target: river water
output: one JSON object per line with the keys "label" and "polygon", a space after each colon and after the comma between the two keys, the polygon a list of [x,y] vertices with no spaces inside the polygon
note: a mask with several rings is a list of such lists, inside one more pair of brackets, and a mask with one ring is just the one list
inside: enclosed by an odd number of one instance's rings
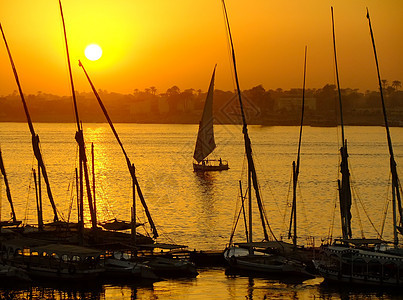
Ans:
{"label": "river water", "polygon": [[[234,125],[219,125],[214,128],[217,147],[212,156],[229,161],[230,170],[201,175],[193,172],[192,160],[198,125],[115,124],[130,159],[136,165],[136,173],[145,198],[160,235],[158,241],[182,244],[197,250],[222,250],[228,242],[236,210],[239,205],[239,180],[243,179],[243,188],[246,189],[246,161],[241,127]],[[270,279],[226,275],[223,268],[200,269],[200,275],[194,279],[166,280],[148,286],[104,285],[83,289],[35,286],[28,288],[6,287],[0,289],[0,296],[12,299],[219,299],[350,299],[391,299],[399,296],[387,291],[374,291],[351,289],[346,292],[337,287],[330,287],[322,283],[322,277],[297,284]],[[314,237],[317,246],[331,234],[335,237],[340,236],[340,220],[336,203],[340,140],[340,131],[335,127],[304,127],[301,151],[301,164],[298,193],[298,229],[299,243],[304,244],[306,237]],[[390,240],[392,236],[391,228],[389,158],[385,129],[381,127],[361,127],[347,126],[345,132],[349,149],[354,199],[352,211],[353,233],[355,237],[376,237],[377,233],[382,233],[384,239]],[[277,238],[286,238],[292,195],[290,187],[292,161],[296,159],[299,128],[292,126],[249,126],[258,178],[270,226]],[[87,144],[87,152],[90,160],[90,142],[94,143],[97,211],[99,221],[116,218],[129,220],[132,201],[131,179],[124,157],[107,124],[84,124],[84,134]],[[74,177],[77,160],[77,146],[74,139],[75,124],[41,123],[33,125],[40,138],[42,151],[58,212],[64,219],[77,220]],[[0,123],[0,145],[18,218],[29,224],[36,224],[35,192],[31,168],[37,168],[33,154],[28,126],[24,123]],[[390,128],[398,169],[403,160],[403,128]],[[1,220],[9,219],[10,213],[2,183],[1,197],[2,201]],[[44,196],[44,220],[50,222],[53,218],[50,203]],[[253,231],[255,240],[263,239],[256,211]],[[234,240],[243,241],[243,229],[236,232]],[[144,213],[139,204],[136,211],[142,220],[146,221]],[[386,204],[390,208],[385,215]]]}

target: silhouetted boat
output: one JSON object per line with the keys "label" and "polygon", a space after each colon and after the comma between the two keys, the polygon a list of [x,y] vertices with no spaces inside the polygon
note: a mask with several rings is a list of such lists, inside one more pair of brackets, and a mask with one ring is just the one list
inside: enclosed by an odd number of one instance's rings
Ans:
{"label": "silhouetted boat", "polygon": [[160,277],[156,275],[151,267],[143,263],[136,261],[131,261],[122,259],[118,259],[113,257],[106,258],[104,263],[105,269],[104,278],[111,280],[120,280],[129,281],[135,279],[142,279],[155,281],[160,280]]}
{"label": "silhouetted boat", "polygon": [[[117,231],[130,230],[132,226],[131,222],[130,222],[123,220],[119,220],[116,218],[113,219],[104,221],[99,223],[99,225],[103,228],[107,230]],[[136,228],[137,227],[144,225],[144,223],[141,223],[137,222],[136,224]]]}
{"label": "silhouetted boat", "polygon": [[[361,238],[361,239],[352,238],[351,221],[351,209],[352,201],[349,177],[350,176],[347,158],[347,140],[344,140],[344,132],[342,104],[338,75],[333,16],[333,8],[331,8],[332,17],[334,52],[336,69],[336,73],[339,93],[340,115],[342,133],[341,164],[341,170],[342,178],[339,182],[339,194],[342,230],[343,239],[338,239],[332,244],[322,246],[322,254],[320,258],[314,261],[315,266],[319,272],[326,280],[346,283],[379,286],[389,286],[402,288],[403,284],[403,250],[399,242],[399,234],[403,233],[399,230],[402,226],[403,219],[403,215],[400,191],[401,187],[397,172],[384,101],[378,63],[372,29],[368,11],[367,16],[369,23],[370,31],[378,74],[378,78],[390,158],[390,165],[392,177],[392,197],[393,219],[393,231],[394,239],[393,243],[388,243],[378,238],[374,239]],[[400,220],[396,217],[400,213]]]}
{"label": "silhouetted boat", "polygon": [[193,167],[194,171],[216,171],[227,170],[229,169],[228,162],[221,159],[206,159],[213,151],[216,147],[214,136],[214,128],[213,105],[214,84],[215,74],[216,67],[215,66],[210,83],[209,88],[207,95],[201,120],[199,123],[199,127],[194,153],[193,157],[197,163],[193,163]]}
{"label": "silhouetted boat", "polygon": [[101,259],[104,252],[85,247],[65,244],[51,244],[42,240],[19,238],[2,242],[2,259],[3,263],[17,267],[27,272],[30,277],[47,280],[63,280],[64,282],[71,281],[85,281],[87,282],[93,280],[105,271]]}
{"label": "silhouetted boat", "polygon": [[[261,220],[262,229],[264,234],[263,241],[265,242],[270,240],[268,235],[267,228],[269,229],[273,238],[277,241],[274,234],[271,229],[267,218],[265,214],[263,204],[260,193],[255,166],[252,154],[252,147],[248,132],[247,124],[244,112],[236,65],[235,56],[230,27],[224,0],[222,1],[225,19],[229,40],[232,58],[232,64],[234,69],[234,73],[243,126],[243,132],[245,144],[245,149],[248,165],[248,186],[247,190],[248,200],[248,219],[246,216],[245,202],[246,196],[243,195],[241,181],[240,184],[240,191],[242,203],[239,214],[231,235],[229,245],[224,252],[224,257],[227,261],[230,267],[236,270],[248,272],[249,275],[270,275],[285,276],[312,277],[305,269],[305,264],[279,255],[269,254],[259,251],[253,241],[252,216],[252,190],[254,190]],[[233,238],[241,213],[244,217],[246,236],[246,243],[233,243]]]}

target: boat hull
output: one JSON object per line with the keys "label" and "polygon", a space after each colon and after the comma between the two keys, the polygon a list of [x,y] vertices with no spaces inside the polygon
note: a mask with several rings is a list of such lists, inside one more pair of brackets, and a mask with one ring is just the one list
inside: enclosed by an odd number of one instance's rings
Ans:
{"label": "boat hull", "polygon": [[327,268],[322,265],[318,261],[314,261],[314,264],[320,275],[327,281],[335,283],[345,283],[349,284],[366,286],[389,287],[403,287],[403,280],[389,279],[382,278],[356,274],[350,275],[341,273],[337,271],[331,270]]}
{"label": "boat hull", "polygon": [[193,163],[193,168],[195,172],[204,172],[215,171],[219,171],[228,170],[229,168],[228,164],[224,164],[212,165],[214,164],[209,165],[197,164]]}
{"label": "boat hull", "polygon": [[251,274],[258,273],[261,275],[269,275],[288,276],[309,278],[313,278],[314,276],[305,270],[305,266],[303,264],[296,261],[289,260],[281,256],[260,253],[258,254],[246,254],[245,249],[240,249],[236,247],[232,247],[224,250],[224,257],[231,268],[247,272]]}
{"label": "boat hull", "polygon": [[401,271],[403,264],[403,258],[400,252],[395,253],[391,252],[376,250],[373,248],[355,248],[343,245],[331,245],[327,246],[323,246],[320,258],[313,261],[316,268],[320,275],[327,281],[360,285],[387,287],[403,287],[403,275]]}

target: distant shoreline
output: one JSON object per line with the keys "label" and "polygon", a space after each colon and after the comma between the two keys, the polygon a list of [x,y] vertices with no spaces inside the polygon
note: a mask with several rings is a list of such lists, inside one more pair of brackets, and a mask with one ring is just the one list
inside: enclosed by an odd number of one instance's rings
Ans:
{"label": "distant shoreline", "polygon": [[[117,121],[113,124],[129,124],[162,125],[198,125],[198,123],[192,122],[175,122],[133,122]],[[268,123],[248,123],[248,125],[255,126],[299,126],[300,124],[288,122],[279,123],[272,122]],[[75,124],[75,121],[38,121],[32,120],[33,122],[39,124]],[[385,127],[385,124],[361,123],[346,123],[345,126],[377,126]],[[304,124],[304,126],[317,127],[335,127],[341,124],[334,125],[326,124]],[[107,124],[107,121],[83,121],[83,123],[88,124]],[[0,120],[0,123],[26,123],[26,121],[6,121]],[[394,122],[388,125],[390,127],[403,127],[403,122],[399,124]],[[237,125],[241,126],[241,123],[218,123],[217,125]]]}

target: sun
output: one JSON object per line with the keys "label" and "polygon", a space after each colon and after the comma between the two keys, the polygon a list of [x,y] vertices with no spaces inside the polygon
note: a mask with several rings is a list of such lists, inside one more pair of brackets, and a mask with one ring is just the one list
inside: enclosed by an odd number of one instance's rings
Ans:
{"label": "sun", "polygon": [[86,47],[84,52],[87,59],[92,60],[90,61],[95,61],[101,58],[102,54],[102,50],[100,46],[96,44],[91,44]]}

